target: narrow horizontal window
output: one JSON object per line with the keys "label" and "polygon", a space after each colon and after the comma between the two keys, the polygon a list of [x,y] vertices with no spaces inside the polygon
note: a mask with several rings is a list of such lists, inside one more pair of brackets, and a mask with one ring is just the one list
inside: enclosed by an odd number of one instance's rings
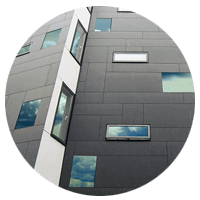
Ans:
{"label": "narrow horizontal window", "polygon": [[96,19],[95,32],[107,32],[111,31],[111,18],[98,18]]}
{"label": "narrow horizontal window", "polygon": [[71,175],[69,186],[70,187],[94,187],[95,178],[96,164],[97,156],[74,156],[73,161]]}
{"label": "narrow horizontal window", "polygon": [[150,136],[150,125],[107,125],[107,128],[106,139],[111,140],[149,140]]}
{"label": "narrow horizontal window", "polygon": [[26,45],[21,48],[17,55],[17,56],[22,55],[29,53],[29,51],[31,44],[27,45]]}
{"label": "narrow horizontal window", "polygon": [[162,80],[163,92],[194,92],[194,88],[191,74],[189,73],[162,73]]}
{"label": "narrow horizontal window", "polygon": [[133,11],[123,8],[119,8],[118,7],[117,12],[128,12],[133,13]]}
{"label": "narrow horizontal window", "polygon": [[40,100],[31,101],[23,103],[21,108],[19,116],[16,124],[15,129],[18,129],[27,127],[34,126],[35,121],[38,111],[40,103],[41,100],[39,99]]}
{"label": "narrow horizontal window", "polygon": [[42,49],[47,48],[52,46],[57,45],[61,30],[62,29],[57,29],[59,30],[52,31],[47,33],[44,40],[42,47]]}
{"label": "narrow horizontal window", "polygon": [[148,53],[146,52],[114,52],[113,55],[113,62],[136,62],[138,63],[143,62],[141,63],[145,62],[144,63],[148,62]]}

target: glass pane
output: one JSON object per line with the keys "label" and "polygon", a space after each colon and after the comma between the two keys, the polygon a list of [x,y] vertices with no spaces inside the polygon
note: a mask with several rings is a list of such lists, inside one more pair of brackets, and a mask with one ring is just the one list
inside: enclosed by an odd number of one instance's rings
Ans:
{"label": "glass pane", "polygon": [[77,50],[78,48],[79,42],[81,35],[78,31],[77,29],[75,35],[75,36],[72,48],[72,51],[71,51],[74,56],[76,57]]}
{"label": "glass pane", "polygon": [[61,127],[63,119],[65,108],[67,100],[67,96],[63,93],[62,92],[60,99],[57,112],[54,124],[53,133],[55,136],[60,137],[61,129]]}
{"label": "glass pane", "polygon": [[110,31],[111,29],[111,19],[99,18],[100,19],[96,19],[96,23],[95,30],[96,32],[101,31]]}
{"label": "glass pane", "polygon": [[97,156],[74,156],[72,167],[71,176],[70,180],[69,187],[94,187],[95,175],[96,168],[96,164]]}
{"label": "glass pane", "polygon": [[85,40],[86,34],[84,30],[80,24],[78,22],[77,27],[75,33],[75,34],[71,50],[71,52],[77,60],[79,63],[81,60],[83,49],[84,44]]}
{"label": "glass pane", "polygon": [[163,92],[194,92],[194,90],[192,78],[190,73],[162,73],[162,78]]}
{"label": "glass pane", "polygon": [[148,53],[144,52],[143,54],[143,52],[133,53],[116,52],[114,54],[113,62],[148,62]]}
{"label": "glass pane", "polygon": [[28,45],[23,47],[22,47],[20,51],[19,51],[17,55],[23,54],[29,52],[30,46],[32,45]]}
{"label": "glass pane", "polygon": [[149,136],[149,126],[145,125],[138,126],[138,125],[133,126],[123,125],[119,126],[115,125],[108,125],[107,136],[106,136],[107,138],[111,137],[115,138],[119,137],[117,138],[123,137],[121,138],[138,137],[144,138],[142,137],[148,138]]}
{"label": "glass pane", "polygon": [[38,110],[40,103],[41,100],[34,100],[36,101],[32,101],[23,103],[18,119],[16,124],[15,129],[18,129],[32,126],[34,125]]}
{"label": "glass pane", "polygon": [[57,44],[61,30],[62,29],[60,29],[47,33],[42,46],[42,49],[47,48],[52,46],[57,45]]}

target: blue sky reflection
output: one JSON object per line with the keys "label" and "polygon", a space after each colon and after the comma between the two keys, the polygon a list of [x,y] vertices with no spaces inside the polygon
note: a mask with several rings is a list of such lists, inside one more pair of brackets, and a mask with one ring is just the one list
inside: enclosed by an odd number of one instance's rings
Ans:
{"label": "blue sky reflection", "polygon": [[163,92],[194,92],[194,88],[192,78],[190,73],[162,73],[162,78]]}
{"label": "blue sky reflection", "polygon": [[111,29],[111,19],[107,18],[109,19],[103,18],[98,18],[97,20],[96,18],[95,32],[105,31],[103,32],[107,31],[110,31]]}
{"label": "blue sky reflection", "polygon": [[34,125],[38,110],[40,103],[41,100],[34,100],[36,101],[31,101],[23,103],[22,107],[21,108],[20,112],[15,129],[18,129],[32,126]]}
{"label": "blue sky reflection", "polygon": [[109,128],[107,137],[108,136],[111,137],[124,136],[129,137],[133,136],[140,137],[147,137],[148,135],[148,126],[111,126],[110,124]]}
{"label": "blue sky reflection", "polygon": [[94,187],[95,175],[96,168],[96,164],[97,156],[74,156],[72,167],[70,182],[69,187]]}

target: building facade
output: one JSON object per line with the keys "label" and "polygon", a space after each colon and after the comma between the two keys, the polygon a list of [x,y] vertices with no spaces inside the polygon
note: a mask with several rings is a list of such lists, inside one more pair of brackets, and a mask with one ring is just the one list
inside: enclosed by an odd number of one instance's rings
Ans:
{"label": "building facade", "polygon": [[6,91],[6,113],[9,127],[14,140],[20,152],[31,166],[46,179],[65,189],[80,193],[92,195],[111,195],[133,190],[151,181],[164,171],[174,160],[184,145],[190,130],[194,113],[194,91],[189,68],[181,52],[171,38],[159,27],[145,18],[133,12],[117,8],[107,7],[90,7],[76,10],[62,14],[43,25],[27,40],[17,55],[9,74]]}

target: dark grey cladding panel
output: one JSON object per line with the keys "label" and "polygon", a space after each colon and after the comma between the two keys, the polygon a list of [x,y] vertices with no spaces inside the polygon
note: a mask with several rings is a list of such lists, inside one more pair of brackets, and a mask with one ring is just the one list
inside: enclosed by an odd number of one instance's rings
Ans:
{"label": "dark grey cladding panel", "polygon": [[87,76],[87,74],[89,63],[83,63],[80,70],[81,70],[80,73],[79,81],[85,81]]}
{"label": "dark grey cladding panel", "polygon": [[85,87],[85,91],[103,91],[104,87],[104,83],[106,68],[106,64],[102,63],[91,63],[93,64],[89,64],[87,75],[86,83]]}
{"label": "dark grey cladding panel", "polygon": [[106,74],[105,91],[119,92],[162,92],[162,78],[160,73],[108,73]]}
{"label": "dark grey cladding panel", "polygon": [[125,46],[126,44],[126,39],[87,39],[86,47],[95,47],[106,46],[106,47],[110,46],[114,47],[112,46]]}
{"label": "dark grey cladding panel", "polygon": [[101,103],[102,101],[103,93],[92,93],[82,92],[78,92],[76,96],[75,103]]}
{"label": "dark grey cladding panel", "polygon": [[104,93],[103,103],[166,103],[164,104],[173,103],[183,103],[183,97],[182,93]]}
{"label": "dark grey cladding panel", "polygon": [[191,127],[194,113],[194,104],[144,104],[144,123],[147,124],[151,124],[151,127],[185,127],[187,128]]}
{"label": "dark grey cladding panel", "polygon": [[17,147],[20,152],[24,158],[25,158],[29,143],[30,142],[26,142],[22,143],[16,144]]}
{"label": "dark grey cladding panel", "polygon": [[116,13],[117,12],[117,8],[113,7],[98,6],[94,6],[92,11],[93,13],[100,12],[106,13],[104,12],[112,13]]}
{"label": "dark grey cladding panel", "polygon": [[75,155],[88,155],[107,156],[111,155],[114,156],[138,155],[136,156],[143,155],[167,155],[166,148],[166,142],[155,142],[143,141],[139,142],[135,141],[129,141],[115,142],[111,141],[103,142],[87,142],[83,141],[85,142],[77,142],[76,145],[75,151]]}
{"label": "dark grey cladding panel", "polygon": [[70,126],[70,128],[68,136],[68,140],[87,140],[89,141],[94,140],[98,140],[100,124],[100,116],[91,116],[77,115],[79,116],[73,115]]}
{"label": "dark grey cladding panel", "polygon": [[139,15],[135,13],[124,13],[126,12],[122,13],[119,12],[115,13],[107,13],[101,12],[103,13],[98,13],[97,17],[100,18],[105,18],[120,19],[146,19],[140,15]]}
{"label": "dark grey cladding panel", "polygon": [[168,34],[167,34],[164,32],[144,32],[143,34],[143,38],[148,39],[171,39]]}
{"label": "dark grey cladding panel", "polygon": [[95,187],[132,187],[136,188],[141,186],[147,183],[156,177],[161,173],[167,168],[167,156],[98,156],[97,162],[97,166],[95,180]]}
{"label": "dark grey cladding panel", "polygon": [[80,92],[84,91],[85,87],[85,82],[78,82],[77,91],[78,92]]}
{"label": "dark grey cladding panel", "polygon": [[107,62],[108,47],[86,47],[85,50],[84,54],[83,63],[86,62],[86,63],[88,62],[92,63],[90,62],[105,62],[103,63]]}
{"label": "dark grey cladding panel", "polygon": [[187,64],[180,64],[180,72],[185,72],[188,73],[186,72],[190,73],[190,70]]}
{"label": "dark grey cladding panel", "polygon": [[185,103],[195,103],[195,93],[183,93],[184,104]]}

